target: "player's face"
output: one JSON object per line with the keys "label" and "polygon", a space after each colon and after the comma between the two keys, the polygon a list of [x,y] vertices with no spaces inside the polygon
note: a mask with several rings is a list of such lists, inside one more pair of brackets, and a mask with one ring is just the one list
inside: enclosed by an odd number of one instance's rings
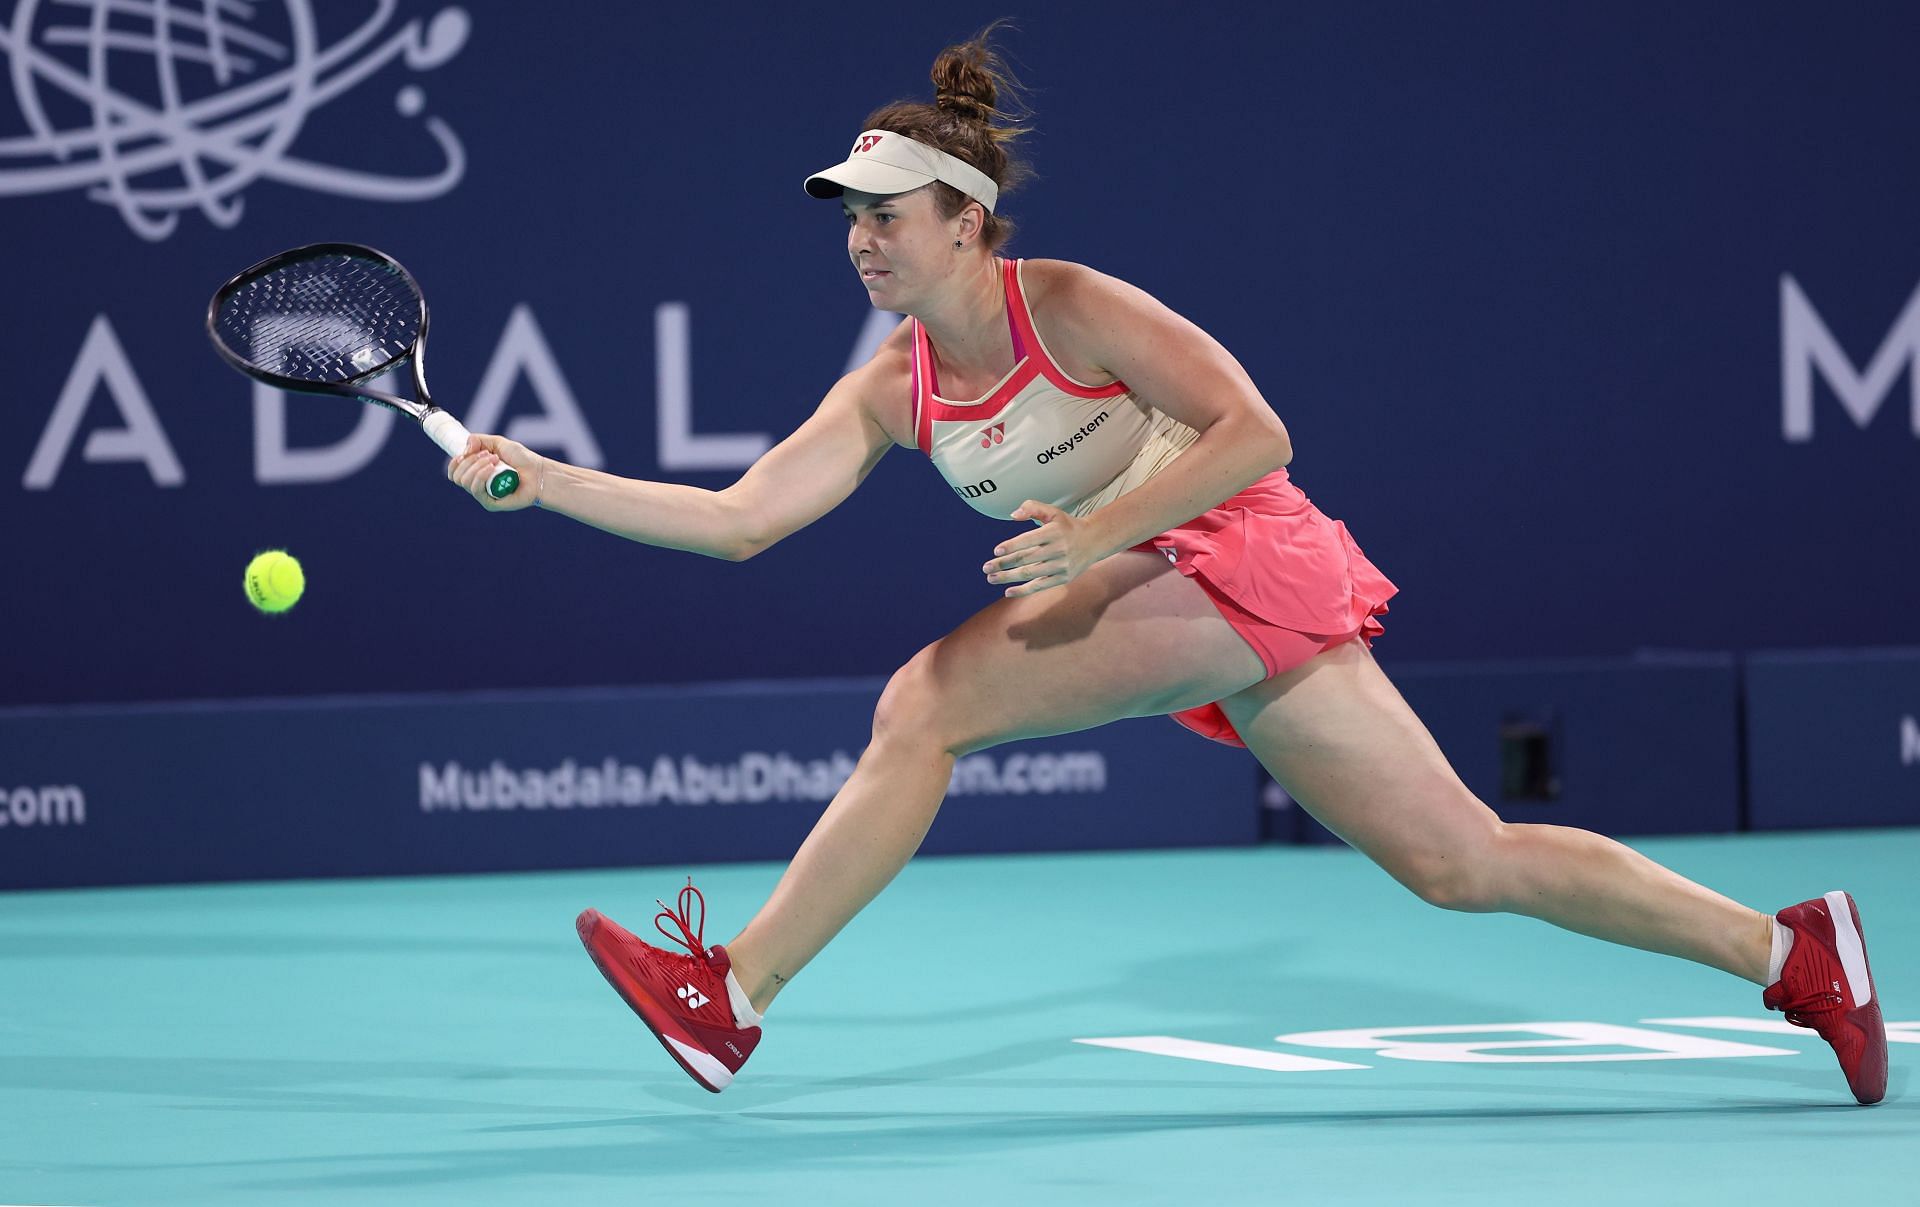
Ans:
{"label": "player's face", "polygon": [[954,269],[956,258],[952,253],[953,236],[949,231],[950,221],[940,215],[929,187],[902,194],[880,195],[847,190],[842,197],[848,229],[848,253],[875,307],[904,314]]}

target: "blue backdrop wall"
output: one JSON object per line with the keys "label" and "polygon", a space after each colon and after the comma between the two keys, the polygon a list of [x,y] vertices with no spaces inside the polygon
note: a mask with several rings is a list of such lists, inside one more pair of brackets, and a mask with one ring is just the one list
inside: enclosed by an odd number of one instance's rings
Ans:
{"label": "blue backdrop wall", "polygon": [[[1216,334],[1246,365],[1295,435],[1295,477],[1403,587],[1379,650],[1384,658],[1606,656],[1644,648],[1911,644],[1913,516],[1920,513],[1919,77],[1909,67],[1920,14],[1911,4],[1325,4],[1230,11],[1132,2],[849,8],[262,0],[209,31],[199,5],[164,23],[32,0],[0,0],[0,357],[1,704],[880,674],[992,597],[976,568],[1002,530],[958,503],[914,453],[895,451],[842,511],[743,567],[626,544],[550,515],[489,516],[444,483],[433,446],[372,408],[259,393],[216,361],[199,330],[206,297],[224,276],[281,247],[327,238],[371,242],[410,265],[434,306],[433,386],[468,422],[616,472],[717,486],[801,420],[874,330],[833,208],[802,196],[802,176],[840,157],[870,107],[924,93],[934,52],[1003,12],[1020,22],[1005,41],[1034,90],[1036,183],[1008,199],[1018,254],[1079,259],[1138,283]],[[238,583],[251,553],[287,546],[309,567],[309,598],[276,621],[251,613]]]}

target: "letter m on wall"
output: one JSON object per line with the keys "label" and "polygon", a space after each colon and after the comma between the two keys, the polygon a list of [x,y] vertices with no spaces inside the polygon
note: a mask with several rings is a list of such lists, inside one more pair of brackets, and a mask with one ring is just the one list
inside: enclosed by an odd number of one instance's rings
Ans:
{"label": "letter m on wall", "polygon": [[1915,291],[1863,371],[1856,369],[1792,275],[1782,275],[1780,289],[1783,436],[1790,442],[1807,442],[1813,438],[1813,376],[1817,369],[1857,427],[1866,428],[1893,389],[1903,367],[1908,371],[1912,432],[1920,437],[1920,286]]}

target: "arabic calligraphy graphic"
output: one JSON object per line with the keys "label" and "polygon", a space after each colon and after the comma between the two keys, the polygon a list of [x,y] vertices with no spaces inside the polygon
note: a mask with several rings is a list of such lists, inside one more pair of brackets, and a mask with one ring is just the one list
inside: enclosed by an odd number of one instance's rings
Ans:
{"label": "arabic calligraphy graphic", "polygon": [[[382,201],[418,201],[440,196],[457,185],[466,167],[463,146],[443,120],[428,114],[421,123],[438,147],[440,167],[426,175],[391,177],[294,158],[287,152],[311,114],[398,58],[416,72],[438,68],[459,53],[472,26],[466,11],[454,6],[396,28],[378,43],[398,0],[374,0],[374,11],[358,28],[326,47],[319,45],[311,0],[20,0],[11,20],[0,24],[0,53],[29,135],[0,138],[0,198],[85,189],[88,199],[115,207],[134,233],[151,242],[168,238],[183,211],[197,207],[216,227],[231,228],[243,215],[242,191],[261,178],[339,196]],[[402,118],[422,118],[426,93],[410,82],[399,89],[394,102]]]}

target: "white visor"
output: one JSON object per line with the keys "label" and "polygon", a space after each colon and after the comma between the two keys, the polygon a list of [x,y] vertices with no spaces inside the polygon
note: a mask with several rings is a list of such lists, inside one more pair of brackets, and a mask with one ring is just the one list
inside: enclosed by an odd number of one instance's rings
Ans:
{"label": "white visor", "polygon": [[825,200],[840,196],[845,188],[880,195],[893,195],[915,190],[937,180],[948,184],[979,203],[991,214],[996,204],[998,187],[987,175],[954,156],[891,131],[871,130],[861,133],[845,161],[811,176],[803,183],[807,194]]}

